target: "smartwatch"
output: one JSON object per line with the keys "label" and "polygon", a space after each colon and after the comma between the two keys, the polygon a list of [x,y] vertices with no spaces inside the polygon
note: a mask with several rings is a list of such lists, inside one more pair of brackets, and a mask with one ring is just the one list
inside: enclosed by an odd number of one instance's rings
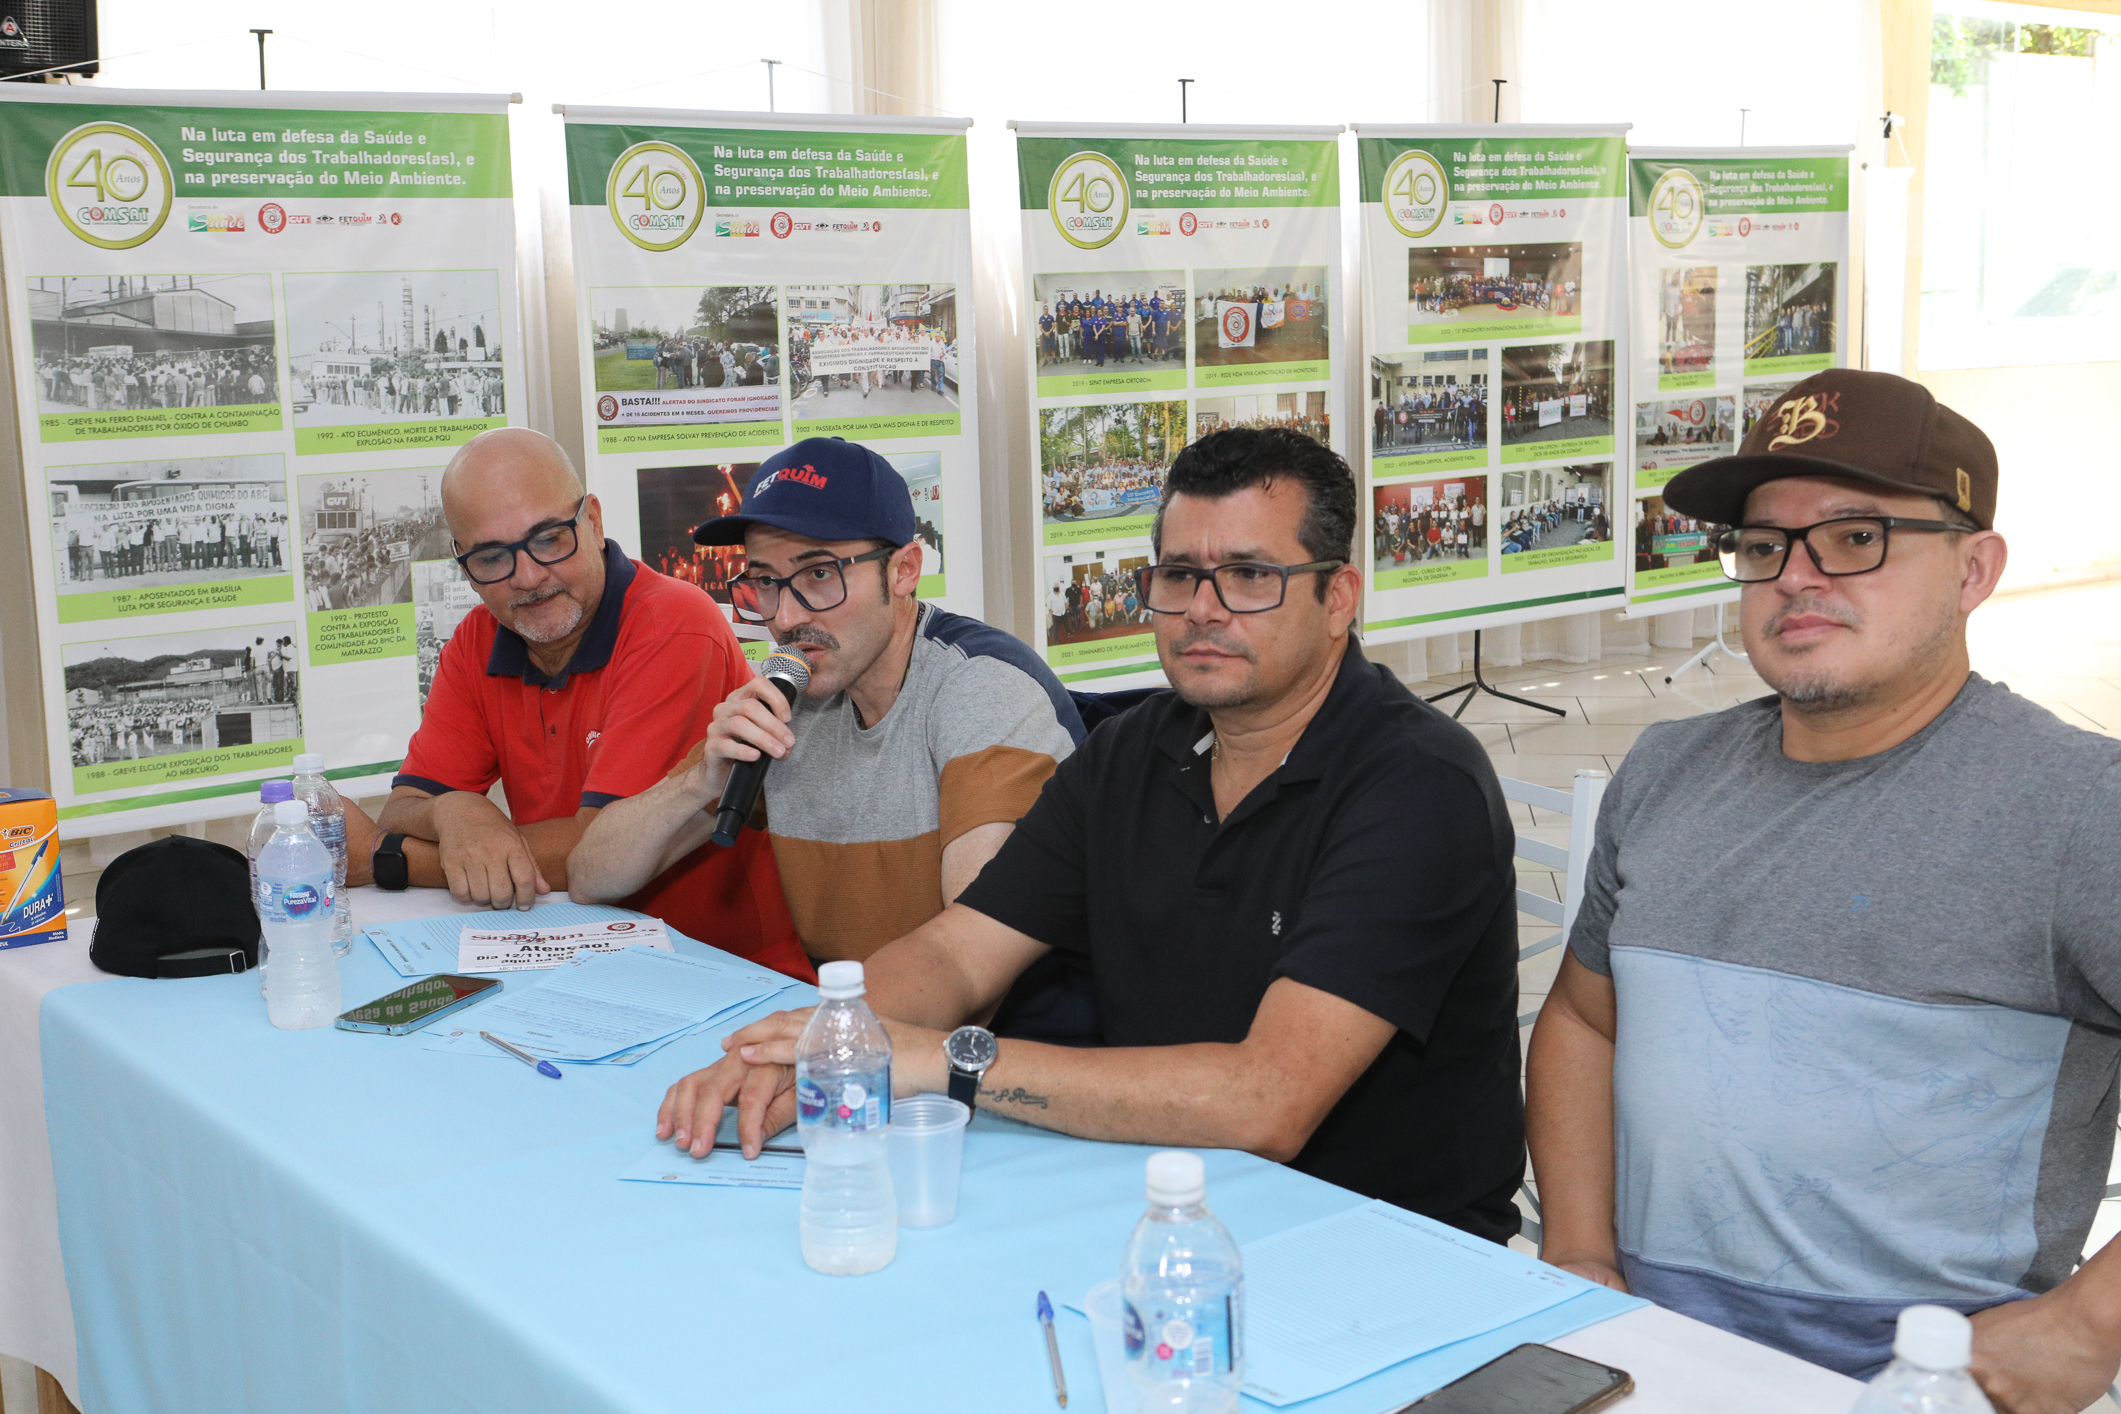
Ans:
{"label": "smartwatch", "polygon": [[976,1110],[976,1100],[982,1077],[995,1061],[997,1054],[997,1039],[991,1031],[979,1026],[963,1026],[950,1033],[943,1044],[949,1068],[948,1096]]}
{"label": "smartwatch", "polygon": [[372,879],[377,887],[386,891],[404,891],[408,886],[409,878],[407,861],[403,851],[404,834],[399,833],[385,833],[380,837],[372,855]]}

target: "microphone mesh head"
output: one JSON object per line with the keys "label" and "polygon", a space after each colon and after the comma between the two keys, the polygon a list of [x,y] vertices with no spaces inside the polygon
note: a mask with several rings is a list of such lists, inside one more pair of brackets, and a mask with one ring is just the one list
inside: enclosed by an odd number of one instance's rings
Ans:
{"label": "microphone mesh head", "polygon": [[799,691],[807,685],[811,675],[806,658],[797,650],[777,648],[761,665],[761,676],[778,678],[795,686]]}

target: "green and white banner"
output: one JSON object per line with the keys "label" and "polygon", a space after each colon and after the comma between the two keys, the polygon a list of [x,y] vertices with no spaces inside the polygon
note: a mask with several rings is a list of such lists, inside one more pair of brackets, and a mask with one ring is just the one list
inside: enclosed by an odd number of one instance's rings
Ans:
{"label": "green and white banner", "polygon": [[811,436],[837,436],[870,445],[904,474],[914,498],[924,556],[920,596],[977,617],[982,605],[973,289],[964,120],[882,119],[570,107],[565,108],[586,446],[609,533],[651,567],[699,585],[728,608],[728,582],[744,568],[742,547],[697,547],[693,527],[739,506],[758,463],[784,445]]}
{"label": "green and white banner", "polygon": [[1805,376],[1847,363],[1850,147],[1635,150],[1629,156],[1631,287],[1635,348],[1628,495],[1634,499],[1628,589],[1629,613],[1639,615],[1735,600],[1737,589],[1720,573],[1712,541],[1721,527],[1693,521],[1667,508],[1660,494],[1666,482],[1682,468],[1731,453],[1780,392]]}
{"label": "green and white banner", "polygon": [[1161,680],[1148,614],[1137,599],[1133,571],[1151,561],[1150,530],[1169,464],[1190,440],[1235,425],[1287,427],[1346,452],[1332,418],[1343,376],[1339,128],[1020,124],[1016,124],[1025,258],[1022,322],[1033,404],[1031,448],[1038,648],[1062,680],[1110,688]]}
{"label": "green and white banner", "polygon": [[463,440],[523,418],[507,96],[186,93],[10,86],[0,90],[0,280],[4,278],[54,794],[66,835],[88,835],[251,810],[257,781],[286,773],[297,751],[320,751],[345,790],[382,789],[418,722],[435,608],[417,590],[456,574],[439,508],[439,469]]}
{"label": "green and white banner", "polygon": [[1624,128],[1519,126],[1359,128],[1367,401],[1363,553],[1368,557],[1367,637],[1382,642],[1576,613],[1620,600],[1623,570],[1615,549],[1614,506],[1627,496],[1616,475],[1616,416],[1625,406],[1628,343]]}

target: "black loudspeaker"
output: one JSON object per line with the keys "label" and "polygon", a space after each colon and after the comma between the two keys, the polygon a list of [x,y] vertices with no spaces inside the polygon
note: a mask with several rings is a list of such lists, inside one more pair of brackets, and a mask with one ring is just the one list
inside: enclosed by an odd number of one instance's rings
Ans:
{"label": "black loudspeaker", "polygon": [[99,72],[99,57],[96,0],[0,0],[0,80],[40,82],[53,71],[89,75]]}

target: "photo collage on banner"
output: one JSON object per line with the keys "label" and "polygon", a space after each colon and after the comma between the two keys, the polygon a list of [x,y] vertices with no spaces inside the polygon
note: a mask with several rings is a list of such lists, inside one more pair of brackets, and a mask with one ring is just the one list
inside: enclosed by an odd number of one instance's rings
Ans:
{"label": "photo collage on banner", "polygon": [[1613,510],[1626,493],[1616,478],[1616,422],[1625,406],[1627,344],[1624,128],[1359,128],[1367,397],[1365,409],[1366,638],[1388,641],[1585,611],[1623,593]]}
{"label": "photo collage on banner", "polygon": [[1024,317],[1033,390],[1034,535],[1038,649],[1063,681],[1107,689],[1161,680],[1152,625],[1133,573],[1152,562],[1150,536],[1167,469],[1185,445],[1222,428],[1283,427],[1345,452],[1332,421],[1346,351],[1336,348],[1341,323],[1338,129],[1016,124],[1025,250]]}
{"label": "photo collage on banner", "polygon": [[1630,424],[1629,606],[1636,615],[1736,600],[1737,588],[1721,574],[1713,540],[1723,527],[1686,518],[1664,505],[1662,487],[1683,468],[1731,453],[1787,387],[1814,373],[1847,364],[1850,147],[1635,150],[1629,156],[1634,409]]}
{"label": "photo collage on banner", "polygon": [[[804,437],[837,436],[873,447],[907,479],[923,556],[918,596],[974,617],[982,611],[973,299],[964,120],[805,118],[569,107],[565,113],[590,487],[601,497],[607,534],[653,570],[697,584],[730,612],[729,582],[746,567],[742,548],[695,545],[694,527],[740,508],[760,462]],[[769,630],[735,620],[751,656],[764,657]]]}
{"label": "photo collage on banner", "polygon": [[318,751],[341,788],[360,795],[384,790],[418,724],[427,664],[421,585],[461,581],[439,513],[439,474],[456,447],[483,430],[521,420],[523,354],[517,308],[507,97],[402,96],[215,93],[209,106],[120,90],[12,86],[0,96],[0,240],[28,504],[48,523],[30,536],[53,783],[65,834],[88,835],[254,810],[256,782],[287,773],[297,752]]}

